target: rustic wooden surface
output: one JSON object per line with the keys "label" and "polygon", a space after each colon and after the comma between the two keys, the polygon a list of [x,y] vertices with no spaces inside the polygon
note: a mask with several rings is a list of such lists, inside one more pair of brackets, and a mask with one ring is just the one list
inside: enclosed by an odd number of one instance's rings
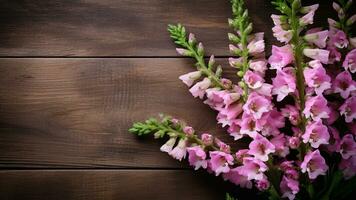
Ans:
{"label": "rustic wooden surface", "polygon": [[[151,138],[137,138],[127,132],[132,122],[162,113],[173,115],[183,119],[200,131],[211,131],[230,144],[236,149],[244,144],[233,142],[222,129],[215,124],[215,113],[197,99],[193,99],[185,86],[176,78],[181,74],[191,71],[193,62],[189,59],[178,57],[166,31],[166,24],[180,22],[187,26],[189,31],[195,32],[198,38],[204,42],[208,52],[223,57],[217,60],[227,66],[224,57],[229,56],[226,35],[230,31],[227,26],[227,19],[231,14],[229,2],[225,0],[170,0],[125,0],[48,1],[44,0],[33,1],[27,0],[0,0],[0,194],[0,199],[67,199],[71,200],[88,199],[223,199],[225,190],[238,193],[239,199],[251,199],[253,192],[242,191],[218,178],[203,172],[193,173],[189,168],[186,162],[180,163],[159,152],[160,141],[155,141]],[[270,30],[272,23],[269,16],[273,11],[269,0],[246,0],[256,31],[265,31],[268,45],[275,41]],[[317,26],[330,10],[330,4],[323,3],[317,17]],[[225,68],[225,75],[232,78],[235,72],[231,69]]]}

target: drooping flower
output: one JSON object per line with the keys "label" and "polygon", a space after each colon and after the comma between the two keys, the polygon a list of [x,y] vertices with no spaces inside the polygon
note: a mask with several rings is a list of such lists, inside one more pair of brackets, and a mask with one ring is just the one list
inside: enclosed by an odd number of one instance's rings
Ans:
{"label": "drooping flower", "polygon": [[212,145],[214,140],[212,135],[207,133],[203,133],[201,136],[201,139],[204,145],[207,146]]}
{"label": "drooping flower", "polygon": [[264,82],[264,80],[260,75],[249,70],[245,73],[244,78],[245,83],[250,87],[248,88],[256,89],[261,87]]}
{"label": "drooping flower", "polygon": [[218,116],[218,120],[219,122],[222,118],[224,120],[222,121],[227,121],[228,125],[230,125],[232,120],[236,119],[236,118],[242,111],[242,103],[235,103],[221,109]]}
{"label": "drooping flower", "polygon": [[267,61],[263,59],[258,59],[260,60],[251,60],[249,63],[249,68],[255,71],[256,72],[261,73],[259,74],[264,75],[266,70],[267,70]]}
{"label": "drooping flower", "polygon": [[315,60],[318,60],[324,64],[327,64],[329,59],[329,51],[321,49],[315,49],[305,48],[303,51],[304,55]]}
{"label": "drooping flower", "polygon": [[254,138],[259,130],[260,130],[260,128],[256,126],[256,124],[255,120],[252,115],[249,115],[244,112],[242,116],[241,126],[240,133],[243,134],[250,136],[252,138]]}
{"label": "drooping flower", "polygon": [[269,140],[262,136],[258,134],[257,134],[254,139],[249,145],[249,154],[254,156],[257,159],[259,159],[263,161],[267,161],[268,159],[268,155],[275,152],[275,147]]}
{"label": "drooping flower", "polygon": [[243,165],[238,167],[237,167],[242,175],[247,177],[248,180],[262,180],[264,176],[263,172],[267,171],[268,168],[264,162],[258,159],[257,159],[250,157],[245,157],[243,160]]}
{"label": "drooping flower", "polygon": [[183,81],[188,87],[192,86],[195,80],[199,79],[201,76],[201,72],[199,71],[196,71],[192,72],[179,76],[179,79]]}
{"label": "drooping flower", "polygon": [[288,139],[288,144],[291,149],[297,149],[299,147],[300,143],[301,142],[299,137],[293,136]]}
{"label": "drooping flower", "polygon": [[285,107],[281,109],[281,112],[284,117],[288,118],[292,125],[298,125],[298,124],[300,121],[300,116],[299,111],[296,106],[290,105],[286,105]]}
{"label": "drooping flower", "polygon": [[335,93],[340,93],[340,96],[344,98],[344,99],[348,98],[351,92],[356,91],[356,82],[354,81],[353,80],[351,75],[348,71],[344,71],[340,73],[339,73],[334,80],[333,84],[333,88]]}
{"label": "drooping flower", "polygon": [[344,66],[345,70],[349,70],[351,73],[355,73],[356,71],[356,49],[354,49],[347,54],[343,63],[343,68]]}
{"label": "drooping flower", "polygon": [[172,148],[174,149],[168,153],[171,156],[176,159],[180,161],[184,158],[185,158],[187,151],[187,140],[186,138],[184,139],[179,140],[179,141],[176,147]]}
{"label": "drooping flower", "polygon": [[327,49],[329,52],[329,64],[332,64],[337,61],[338,63],[341,59],[341,53],[333,46],[328,46]]}
{"label": "drooping flower", "polygon": [[330,110],[327,105],[327,100],[321,95],[317,95],[319,96],[309,97],[307,100],[305,104],[305,108],[303,111],[304,115],[308,118],[310,117],[314,120],[319,120],[323,118],[328,118]]}
{"label": "drooping flower", "polygon": [[331,85],[330,81],[331,81],[330,77],[326,74],[326,70],[324,68],[318,60],[314,60],[316,61],[311,61],[312,64],[309,65],[314,66],[313,68],[307,68],[303,71],[306,83],[309,87],[314,88],[317,95],[321,95],[323,92],[331,87]]}
{"label": "drooping flower", "polygon": [[283,43],[287,43],[291,40],[292,36],[292,30],[284,30],[282,26],[281,25],[277,25],[272,28],[273,34],[273,35],[278,41]]}
{"label": "drooping flower", "polygon": [[219,110],[225,106],[224,99],[223,97],[228,93],[224,90],[220,90],[219,88],[208,88],[210,89],[206,89],[206,95],[207,99],[203,102],[208,105],[213,109],[218,110]]}
{"label": "drooping flower", "polygon": [[308,152],[304,158],[304,159],[300,166],[303,173],[305,173],[307,172],[310,179],[315,179],[320,175],[325,175],[327,170],[328,170],[328,167],[326,163],[324,158],[321,155],[318,149],[314,151]]}
{"label": "drooping flower", "polygon": [[247,177],[241,174],[241,170],[238,166],[237,168],[230,169],[230,171],[222,175],[225,181],[226,180],[227,180],[243,188],[247,188],[251,189],[252,187],[252,183],[251,181],[247,179]]}
{"label": "drooping flower", "polygon": [[263,96],[255,92],[251,92],[253,93],[250,93],[248,98],[246,102],[243,106],[243,109],[245,113],[251,115],[255,118],[253,119],[259,119],[261,118],[263,113],[270,111],[272,107],[271,102],[270,100]]}
{"label": "drooping flower", "polygon": [[344,115],[345,119],[345,120],[347,123],[351,123],[356,117],[356,96],[354,96],[349,98],[348,98],[340,108],[339,108],[341,116],[342,115]]}
{"label": "drooping flower", "polygon": [[243,136],[243,135],[240,130],[241,130],[241,120],[239,119],[235,119],[237,120],[233,120],[227,131],[229,132],[230,136],[233,136],[234,138],[234,140],[238,140],[242,138]]}
{"label": "drooping flower", "polygon": [[186,126],[183,128],[183,132],[188,136],[192,136],[194,134],[195,130],[194,131],[193,127],[189,126]]}
{"label": "drooping flower", "polygon": [[242,58],[243,57],[235,58],[230,57],[228,60],[230,65],[231,66],[237,68],[241,66],[243,61]]}
{"label": "drooping flower", "polygon": [[[299,23],[303,26],[310,24],[313,24],[315,12],[318,8],[319,6],[318,4],[314,4],[314,5],[308,7],[304,7],[302,10],[302,13],[307,13],[304,16],[299,19]],[[306,12],[304,11],[309,10]]]}
{"label": "drooping flower", "polygon": [[336,32],[332,31],[329,37],[330,37],[330,43],[338,48],[345,48],[347,47],[349,42],[348,43],[347,35],[341,30],[337,30]]}
{"label": "drooping flower", "polygon": [[192,147],[188,147],[187,150],[189,156],[188,158],[190,165],[195,167],[195,170],[199,169],[201,167],[205,169],[207,168],[207,164],[206,155],[205,151],[199,146],[196,146]]}
{"label": "drooping flower", "polygon": [[356,143],[354,139],[353,135],[349,134],[345,134],[340,143],[339,151],[343,158],[343,159],[347,159],[352,156],[356,156]]}
{"label": "drooping flower", "polygon": [[311,28],[311,30],[309,30],[305,36],[304,35],[305,40],[316,45],[317,47],[321,48],[325,48],[326,46],[326,41],[328,37],[329,32],[328,30],[320,31],[319,30],[320,29],[313,29],[319,31],[314,32]]}
{"label": "drooping flower", "polygon": [[275,78],[272,79],[273,83],[273,85],[272,94],[277,95],[277,101],[281,101],[290,93],[292,93],[296,91],[296,81],[295,77],[293,73],[293,69],[289,67],[288,67],[281,70],[277,70],[277,74]]}
{"label": "drooping flower", "polygon": [[340,163],[339,164],[339,170],[340,168],[343,172],[344,177],[348,180],[349,179],[355,176],[356,172],[356,156],[351,156],[350,158],[346,159],[342,159]]}
{"label": "drooping flower", "polygon": [[171,137],[165,144],[161,146],[160,151],[168,153],[171,152],[176,142],[177,138],[175,137]]}
{"label": "drooping flower", "polygon": [[233,156],[227,153],[219,151],[211,151],[210,154],[210,162],[209,160],[211,171],[212,169],[215,173],[217,177],[219,175],[222,173],[226,173],[230,171],[230,167],[229,166],[233,164],[233,160],[234,160]]}
{"label": "drooping flower", "polygon": [[270,63],[271,67],[270,69],[280,69],[286,66],[292,62],[294,57],[292,48],[288,43],[287,45],[280,47],[274,46],[273,44],[272,49],[272,55],[269,57],[268,62]]}
{"label": "drooping flower", "polygon": [[256,185],[257,189],[261,190],[259,191],[263,191],[267,190],[270,186],[270,183],[265,175],[261,180],[256,181]]}
{"label": "drooping flower", "polygon": [[262,34],[258,35],[251,41],[249,43],[247,46],[248,51],[250,55],[257,55],[264,52],[265,48],[265,44],[263,38],[264,33],[262,31]]}
{"label": "drooping flower", "polygon": [[276,109],[272,109],[271,111],[264,113],[260,119],[256,121],[256,125],[260,130],[261,128],[261,134],[265,136],[269,136],[272,135],[274,136],[279,134],[280,133],[279,129],[285,126],[285,121],[283,115]]}
{"label": "drooping flower", "polygon": [[205,94],[207,88],[208,90],[209,86],[210,88],[211,82],[209,78],[204,78],[203,80],[197,83],[191,88],[189,90],[191,93],[195,98],[198,97],[202,100]]}
{"label": "drooping flower", "polygon": [[332,153],[335,152],[339,152],[340,144],[341,140],[340,138],[340,134],[336,128],[330,126],[329,125],[328,130],[330,134],[329,144],[327,145],[326,146],[327,150]]}
{"label": "drooping flower", "polygon": [[322,144],[328,144],[329,142],[330,136],[328,132],[328,128],[324,125],[322,124],[321,120],[319,120],[315,122],[312,122],[306,126],[306,130],[302,137],[304,143],[308,143],[309,142],[313,148],[317,148]]}
{"label": "drooping flower", "polygon": [[287,140],[284,134],[279,134],[272,138],[270,141],[275,147],[275,151],[278,156],[282,157],[286,157],[289,153],[289,149],[287,144]]}
{"label": "drooping flower", "polygon": [[299,184],[298,180],[297,180],[290,178],[286,177],[288,176],[283,176],[281,181],[280,183],[280,187],[282,194],[282,198],[289,198],[287,199],[291,200],[295,199],[295,195],[299,192]]}

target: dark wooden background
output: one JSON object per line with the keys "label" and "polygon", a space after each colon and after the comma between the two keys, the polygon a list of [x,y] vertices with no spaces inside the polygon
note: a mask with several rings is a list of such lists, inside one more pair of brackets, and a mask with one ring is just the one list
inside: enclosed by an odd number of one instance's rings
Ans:
{"label": "dark wooden background", "polygon": [[[231,14],[229,0],[223,0],[35,0],[0,0],[0,178],[0,199],[68,200],[94,199],[223,199],[226,190],[238,193],[239,199],[251,199],[252,193],[238,190],[232,185],[204,172],[193,172],[185,162],[179,163],[158,150],[163,141],[155,141],[150,138],[141,139],[129,134],[127,130],[133,122],[164,113],[184,119],[200,131],[209,131],[214,133],[237,149],[240,144],[234,144],[230,137],[219,127],[215,124],[215,113],[198,100],[192,98],[187,89],[178,79],[179,75],[193,70],[191,59],[178,57],[166,31],[166,24],[181,22],[204,43],[208,53],[214,53],[226,67],[226,59],[229,55],[227,36],[228,28],[227,19]],[[271,30],[272,22],[269,17],[273,10],[269,0],[246,0],[256,31],[265,31],[268,50],[273,42]],[[329,2],[322,5],[317,21],[324,20],[330,10]],[[234,71],[227,67],[224,74],[233,78]]]}

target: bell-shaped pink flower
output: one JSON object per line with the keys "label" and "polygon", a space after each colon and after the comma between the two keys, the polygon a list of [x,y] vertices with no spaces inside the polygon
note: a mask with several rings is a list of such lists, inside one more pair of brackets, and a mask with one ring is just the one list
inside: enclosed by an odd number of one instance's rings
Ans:
{"label": "bell-shaped pink flower", "polygon": [[230,136],[234,137],[234,140],[238,140],[242,138],[243,136],[243,135],[240,130],[241,130],[241,120],[239,119],[235,119],[237,120],[233,120],[227,131],[229,132]]}
{"label": "bell-shaped pink flower", "polygon": [[277,135],[280,133],[279,129],[285,126],[285,121],[283,115],[275,109],[272,110],[263,114],[261,118],[256,121],[256,125],[260,130],[261,128],[261,134],[265,136],[276,135]]}
{"label": "bell-shaped pink flower", "polygon": [[338,63],[341,59],[341,53],[333,46],[328,46],[327,49],[329,52],[329,64],[332,64],[337,61]]}
{"label": "bell-shaped pink flower", "polygon": [[338,130],[335,128],[330,126],[329,125],[328,130],[330,134],[329,144],[327,146],[326,144],[327,151],[331,153],[335,152],[339,152],[340,144],[341,140],[340,138],[340,134]]}
{"label": "bell-shaped pink flower", "polygon": [[304,26],[309,24],[313,24],[313,18],[314,20],[315,11],[318,9],[319,5],[317,4],[312,5],[307,7],[302,8],[302,12],[307,14],[304,15],[304,16],[299,19],[299,21],[300,25]]}
{"label": "bell-shaped pink flower", "polygon": [[270,186],[270,182],[268,180],[267,176],[265,176],[260,180],[256,181],[256,188],[261,191],[266,191]]}
{"label": "bell-shaped pink flower", "polygon": [[328,167],[326,163],[324,158],[321,155],[318,149],[314,151],[308,152],[304,158],[304,159],[300,166],[302,172],[305,173],[307,172],[310,179],[315,179],[320,175],[325,175],[327,170],[328,170]]}
{"label": "bell-shaped pink flower", "polygon": [[242,188],[247,188],[251,189],[252,187],[252,181],[248,180],[247,177],[247,176],[242,175],[240,171],[241,171],[241,168],[237,167],[237,168],[230,169],[230,171],[222,175],[225,181],[226,180],[227,180],[235,184],[236,185],[240,186]]}
{"label": "bell-shaped pink flower", "polygon": [[[223,117],[227,119],[227,120],[231,120],[236,119],[236,118],[242,111],[242,103],[236,103],[232,104],[221,109],[219,113],[221,116],[219,117]],[[230,122],[229,124],[231,124]]]}
{"label": "bell-shaped pink flower", "polygon": [[204,145],[207,146],[212,145],[214,141],[213,137],[212,135],[207,133],[203,133],[201,136],[201,139]]}
{"label": "bell-shaped pink flower", "polygon": [[264,162],[258,159],[257,159],[250,157],[245,157],[243,160],[243,165],[239,167],[238,168],[240,172],[243,176],[246,176],[248,180],[261,180],[264,178],[264,174],[263,174],[268,168]]}
{"label": "bell-shaped pink flower", "polygon": [[292,36],[292,30],[284,30],[282,26],[281,25],[277,25],[272,28],[273,34],[273,35],[279,42],[283,43],[287,43],[291,40]]}
{"label": "bell-shaped pink flower", "polygon": [[160,147],[160,151],[168,153],[172,151],[173,148],[176,143],[177,138],[175,137],[171,137],[165,144]]}
{"label": "bell-shaped pink flower", "polygon": [[283,100],[289,93],[292,93],[296,91],[296,80],[292,70],[294,70],[292,68],[288,67],[281,70],[277,70],[277,74],[275,78],[272,79],[273,83],[273,87],[272,92],[273,95],[277,95],[277,100],[278,102]]}
{"label": "bell-shaped pink flower", "polygon": [[340,96],[345,99],[348,98],[351,92],[356,91],[356,83],[354,80],[353,82],[352,75],[347,71],[343,71],[337,75],[333,82],[333,88],[335,93],[340,93]]}
{"label": "bell-shaped pink flower", "polygon": [[219,88],[208,88],[210,89],[206,89],[206,95],[207,99],[203,102],[208,105],[213,109],[217,110],[221,110],[225,105],[224,101],[224,97],[228,92],[224,90],[220,90]]}
{"label": "bell-shaped pink flower", "polygon": [[312,59],[317,60],[318,60],[324,64],[327,64],[329,60],[329,51],[321,49],[315,49],[305,48],[303,51],[304,55]]}
{"label": "bell-shaped pink flower", "polygon": [[307,42],[314,44],[318,47],[321,48],[325,48],[326,46],[326,41],[328,37],[329,31],[327,30],[322,31],[312,32],[308,31],[307,33],[304,37]]}
{"label": "bell-shaped pink flower", "polygon": [[356,117],[356,96],[355,96],[348,98],[343,105],[339,108],[340,114],[344,116],[347,123],[351,123]]}
{"label": "bell-shaped pink flower", "polygon": [[[263,39],[260,38],[256,38],[249,42],[249,45],[248,43],[247,47],[249,54],[254,56],[264,52],[265,48],[265,44]],[[263,32],[262,34],[262,38],[263,38]]]}
{"label": "bell-shaped pink flower", "polygon": [[282,194],[282,198],[289,198],[287,199],[291,200],[295,199],[295,195],[299,192],[299,184],[298,180],[297,180],[290,178],[286,177],[288,176],[283,176],[281,181],[280,183],[280,187]]}
{"label": "bell-shaped pink flower", "polygon": [[292,47],[291,46],[287,44],[287,45],[280,47],[274,46],[273,44],[272,49],[272,55],[269,57],[268,62],[270,63],[271,67],[270,69],[280,69],[286,66],[292,62],[294,58],[293,53]]}
{"label": "bell-shaped pink flower", "polygon": [[256,124],[255,120],[252,115],[249,115],[245,113],[243,113],[241,120],[241,126],[240,133],[243,134],[250,136],[251,138],[255,138],[256,135],[258,130],[260,130],[259,127],[256,126]]}
{"label": "bell-shaped pink flower", "polygon": [[264,82],[264,80],[260,75],[249,70],[245,73],[244,78],[245,83],[250,87],[248,88],[256,89],[261,87]]}
{"label": "bell-shaped pink flower", "polygon": [[243,107],[244,112],[254,117],[254,119],[259,119],[261,118],[263,113],[270,111],[272,107],[271,102],[270,100],[263,96],[255,92],[251,92],[246,102]]}
{"label": "bell-shaped pink flower", "polygon": [[192,147],[188,147],[187,150],[189,156],[188,159],[190,165],[195,167],[195,170],[199,169],[201,167],[205,169],[207,168],[207,164],[206,155],[205,151],[199,146],[196,146]]}
{"label": "bell-shaped pink flower", "polygon": [[321,95],[317,95],[319,96],[309,97],[307,100],[305,104],[305,108],[303,111],[304,114],[307,118],[311,117],[312,119],[316,121],[324,118],[328,118],[330,110],[327,105],[327,100]]}
{"label": "bell-shaped pink flower", "polygon": [[262,136],[258,134],[257,134],[253,141],[249,144],[249,154],[254,156],[257,159],[259,159],[263,161],[267,161],[268,159],[268,155],[275,152],[275,147],[269,140]]}
{"label": "bell-shaped pink flower", "polygon": [[339,165],[339,169],[343,171],[343,174],[346,180],[347,180],[355,176],[356,174],[356,156],[351,156],[350,158],[346,159],[342,159]]}
{"label": "bell-shaped pink flower", "polygon": [[241,65],[242,65],[243,59],[242,61],[242,57],[236,58],[231,57],[228,59],[230,66],[237,68],[235,67],[237,67]]}
{"label": "bell-shaped pink flower", "polygon": [[337,30],[336,32],[332,31],[329,37],[330,37],[330,43],[338,48],[345,48],[347,47],[349,42],[348,41],[347,35],[341,30]]}
{"label": "bell-shaped pink flower", "polygon": [[272,138],[270,141],[275,147],[275,151],[278,156],[282,157],[286,157],[289,153],[289,149],[286,137],[285,138],[284,134],[279,134]]}
{"label": "bell-shaped pink flower", "polygon": [[187,140],[186,138],[184,139],[179,140],[178,144],[177,145],[173,150],[168,153],[171,156],[176,159],[180,161],[184,158],[185,158],[187,151]]}
{"label": "bell-shaped pink flower", "polygon": [[329,142],[330,136],[328,132],[328,128],[324,125],[322,124],[321,120],[319,120],[315,122],[312,122],[306,126],[306,130],[302,137],[304,143],[310,143],[313,148],[320,148],[318,147],[322,144],[329,144]]}
{"label": "bell-shaped pink flower", "polygon": [[184,83],[189,87],[193,85],[194,81],[200,78],[201,76],[201,72],[199,71],[193,71],[195,72],[191,72],[180,76],[179,79],[183,81],[183,83]]}
{"label": "bell-shaped pink flower", "polygon": [[339,151],[343,158],[343,159],[347,159],[351,157],[352,156],[356,156],[356,143],[352,134],[345,134],[340,143]]}
{"label": "bell-shaped pink flower", "polygon": [[220,175],[222,173],[226,173],[230,171],[230,165],[233,165],[233,160],[234,160],[233,156],[227,153],[220,151],[211,151],[210,154],[210,162],[209,160],[211,170],[215,172],[216,176]]}
{"label": "bell-shaped pink flower", "polygon": [[291,124],[297,126],[300,121],[300,116],[299,111],[296,106],[290,105],[286,105],[285,107],[281,109],[281,112],[284,117],[288,118],[291,123]]}
{"label": "bell-shaped pink flower", "polygon": [[317,67],[309,68],[304,69],[303,73],[304,75],[306,84],[310,87],[315,89],[315,93],[320,96],[323,92],[331,87],[331,85],[330,81],[331,81],[330,77],[326,74],[326,70],[324,68],[317,59],[314,61],[311,62],[316,62],[318,66]]}
{"label": "bell-shaped pink flower", "polygon": [[253,70],[258,73],[259,73],[263,76],[264,75],[266,70],[267,70],[267,61],[263,59],[259,59],[257,60],[251,60],[249,64],[249,68]]}
{"label": "bell-shaped pink flower", "polygon": [[206,90],[207,89],[211,86],[211,82],[209,78],[204,78],[203,80],[197,83],[191,88],[189,90],[191,93],[195,98],[198,97],[202,100],[205,94]]}
{"label": "bell-shaped pink flower", "polygon": [[356,49],[354,49],[347,54],[343,63],[343,68],[344,66],[345,70],[349,70],[351,73],[355,73],[356,71]]}

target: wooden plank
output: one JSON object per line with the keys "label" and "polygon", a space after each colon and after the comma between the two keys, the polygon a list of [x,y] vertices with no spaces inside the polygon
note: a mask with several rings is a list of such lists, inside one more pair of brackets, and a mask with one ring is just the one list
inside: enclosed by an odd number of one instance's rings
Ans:
{"label": "wooden plank", "polygon": [[[128,129],[134,121],[143,120],[151,116],[156,116],[160,113],[164,113],[184,119],[199,131],[210,131],[232,144],[232,139],[215,122],[215,112],[211,110],[199,100],[192,97],[188,91],[187,87],[178,80],[178,75],[191,71],[192,60],[188,59],[167,59],[0,59],[0,130],[0,167],[139,167],[181,167],[183,166],[158,150],[162,143],[149,138],[145,140],[139,139],[128,133]],[[234,70],[229,67],[226,71],[227,78],[233,76]],[[236,143],[235,147],[242,143]]]}
{"label": "wooden plank", "polygon": [[[83,200],[91,199],[92,200],[106,199],[104,200],[119,199],[126,200],[147,199],[162,200],[166,199],[179,200],[187,199],[196,200],[209,200],[224,199],[225,191],[229,191],[236,190],[237,187],[226,183],[219,177],[215,177],[206,173],[197,172],[182,170],[101,170],[37,170],[33,171],[29,170],[12,170],[10,171],[0,171],[0,199],[5,200]],[[238,199],[242,200],[246,199],[253,200],[253,195],[238,190]]]}
{"label": "wooden plank", "polygon": [[[228,48],[227,32],[231,31],[227,25],[227,18],[231,16],[231,10],[229,1],[191,0],[176,0],[167,2],[166,0],[91,0],[81,1],[39,0],[35,1],[27,0],[23,1],[15,0],[0,0],[0,56],[176,56],[173,45],[166,31],[167,24],[179,22],[187,26],[190,31],[196,33],[197,37],[204,42],[208,52],[218,55],[229,55]],[[269,16],[273,13],[277,13],[273,8],[269,0],[248,0],[246,3],[256,31],[265,31],[268,44],[275,41],[272,36],[272,21]],[[315,20],[326,24],[325,16],[330,16],[331,7],[329,3],[322,3]],[[317,1],[308,1],[312,3]]]}

